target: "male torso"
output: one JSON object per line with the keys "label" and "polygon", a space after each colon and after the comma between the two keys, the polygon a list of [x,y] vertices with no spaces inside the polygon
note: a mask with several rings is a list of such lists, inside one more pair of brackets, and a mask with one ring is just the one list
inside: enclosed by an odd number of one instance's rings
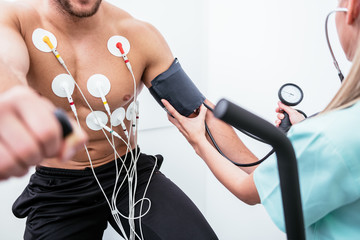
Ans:
{"label": "male torso", "polygon": [[[113,36],[123,36],[130,42],[130,50],[127,55],[131,63],[136,83],[137,94],[143,89],[144,82],[148,87],[151,80],[170,66],[173,58],[171,53],[162,37],[157,31],[147,24],[134,19],[127,13],[105,2],[101,4],[95,15],[85,18],[74,18],[62,12],[56,2],[46,1],[34,1],[30,0],[10,6],[5,5],[9,12],[10,20],[14,27],[21,35],[25,42],[29,55],[30,63],[26,78],[28,84],[42,95],[50,100],[56,105],[68,111],[69,115],[73,116],[67,98],[60,98],[53,93],[51,86],[54,78],[59,75],[67,72],[51,52],[43,52],[36,48],[32,39],[32,35],[35,29],[40,28],[50,32],[57,38],[57,49],[62,58],[93,109],[105,112],[105,108],[101,99],[91,95],[87,89],[87,80],[95,74],[101,74],[107,77],[111,84],[111,89],[106,98],[112,112],[121,106],[126,109],[133,100],[134,92],[134,81],[122,58],[112,55],[107,48],[107,42]],[[114,151],[106,139],[102,131],[93,131],[88,128],[85,121],[90,111],[79,91],[76,87],[72,96],[77,110],[81,126],[89,134],[89,142],[87,146],[94,166],[99,166],[114,159]],[[51,159],[45,160],[42,165],[52,167],[79,169],[89,166],[89,160],[84,150],[76,155],[71,161],[64,163]],[[116,139],[115,143],[117,151],[121,155],[127,151],[123,142]],[[113,129],[126,139],[120,126]],[[134,148],[134,139],[131,139],[132,148]],[[125,121],[128,129],[130,129],[129,122]],[[42,106],[34,106],[35,109]]]}

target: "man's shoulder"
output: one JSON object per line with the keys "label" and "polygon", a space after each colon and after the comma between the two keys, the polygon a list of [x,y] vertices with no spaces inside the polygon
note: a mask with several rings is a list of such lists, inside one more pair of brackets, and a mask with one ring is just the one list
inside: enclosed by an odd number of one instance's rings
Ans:
{"label": "man's shoulder", "polygon": [[1,22],[5,22],[12,21],[17,23],[21,21],[21,19],[29,17],[30,18],[37,12],[34,7],[33,2],[27,1],[16,1],[0,0],[0,20]]}
{"label": "man's shoulder", "polygon": [[143,36],[151,37],[152,35],[155,36],[159,33],[153,25],[148,22],[138,19],[134,17],[128,12],[125,10],[118,7],[107,2],[104,2],[104,5],[106,5],[106,11],[108,12],[108,16],[111,22],[112,22],[117,25],[118,25],[119,29],[122,29],[129,33],[140,34]]}
{"label": "man's shoulder", "polygon": [[142,80],[147,83],[169,67],[173,59],[171,51],[164,37],[157,28],[150,23],[136,18],[124,10],[118,8],[107,3],[106,4],[106,9],[111,15],[110,21],[116,24],[116,31],[117,31],[127,38],[141,55],[142,60],[147,71],[143,75]]}
{"label": "man's shoulder", "polygon": [[18,3],[16,2],[12,2],[8,1],[0,0],[0,19],[2,20],[10,17],[11,16],[15,16],[17,12],[16,4],[17,5]]}
{"label": "man's shoulder", "polygon": [[34,9],[33,4],[33,2],[21,0],[10,1],[8,0],[0,0],[0,11],[5,13],[6,12],[20,12]]}

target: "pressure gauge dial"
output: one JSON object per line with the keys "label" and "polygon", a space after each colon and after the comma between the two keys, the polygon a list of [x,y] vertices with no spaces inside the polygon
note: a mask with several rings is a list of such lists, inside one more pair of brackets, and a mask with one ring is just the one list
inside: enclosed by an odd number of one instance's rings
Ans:
{"label": "pressure gauge dial", "polygon": [[278,94],[280,101],[286,105],[290,106],[294,106],[298,104],[302,101],[303,97],[303,92],[300,87],[292,83],[286,83],[288,84],[284,84],[279,90]]}

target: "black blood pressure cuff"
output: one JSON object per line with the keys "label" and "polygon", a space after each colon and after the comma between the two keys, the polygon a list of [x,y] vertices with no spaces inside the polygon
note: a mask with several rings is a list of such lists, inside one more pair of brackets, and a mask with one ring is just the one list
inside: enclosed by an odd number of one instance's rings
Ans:
{"label": "black blood pressure cuff", "polygon": [[166,99],[181,115],[188,116],[201,106],[205,99],[205,98],[201,93],[182,68],[178,60],[176,58],[172,64],[169,69],[159,75],[153,80],[151,81],[152,87],[149,88],[149,90],[152,95],[160,105],[164,108],[164,106],[161,101],[161,99]]}

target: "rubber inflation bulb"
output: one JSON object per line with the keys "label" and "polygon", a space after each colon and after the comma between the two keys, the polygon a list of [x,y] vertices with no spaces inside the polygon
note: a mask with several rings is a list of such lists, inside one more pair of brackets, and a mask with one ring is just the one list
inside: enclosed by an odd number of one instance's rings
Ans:
{"label": "rubber inflation bulb", "polygon": [[281,130],[286,133],[287,131],[288,133],[288,131],[292,125],[290,121],[290,119],[289,115],[285,112],[283,112],[284,116],[284,117],[281,121],[280,125],[279,126],[280,130]]}

